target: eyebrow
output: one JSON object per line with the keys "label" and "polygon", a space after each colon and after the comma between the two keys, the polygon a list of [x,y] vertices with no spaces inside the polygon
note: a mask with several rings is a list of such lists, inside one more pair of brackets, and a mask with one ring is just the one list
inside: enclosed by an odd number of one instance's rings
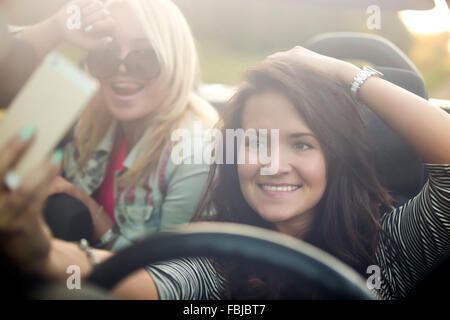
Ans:
{"label": "eyebrow", "polygon": [[315,138],[314,134],[310,133],[306,133],[298,132],[300,133],[295,133],[290,135],[291,138],[297,138],[305,136],[310,136],[314,138]]}

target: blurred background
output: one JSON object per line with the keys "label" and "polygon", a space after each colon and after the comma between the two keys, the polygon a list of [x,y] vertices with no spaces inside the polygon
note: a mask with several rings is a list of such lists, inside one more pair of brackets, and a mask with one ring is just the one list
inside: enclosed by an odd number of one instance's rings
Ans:
{"label": "blurred background", "polygon": [[320,1],[308,1],[316,5],[304,5],[305,1],[269,0],[228,0],[224,1],[206,0],[174,0],[186,15],[196,37],[202,65],[202,72],[204,81],[233,84],[239,81],[241,74],[245,67],[275,51],[289,49],[297,44],[301,45],[318,33],[343,31],[362,32],[380,35],[390,40],[406,53],[417,66],[422,74],[431,97],[446,99],[450,99],[450,14],[445,0],[435,0],[435,9],[429,10],[399,11],[381,6],[381,25],[379,30],[369,30],[366,23],[370,14],[366,13],[367,6],[363,5],[359,8],[344,8],[337,6],[320,6]]}
{"label": "blurred background", "polygon": [[[211,83],[237,84],[244,69],[253,63],[276,51],[289,49],[296,45],[301,45],[318,33],[343,31],[362,32],[380,35],[393,42],[404,51],[417,66],[424,78],[430,97],[450,100],[450,12],[446,0],[395,0],[391,1],[361,0],[336,1],[336,6],[329,0],[173,0],[181,9],[192,27],[199,51],[204,82]],[[49,15],[67,0],[4,0],[2,5],[8,7],[8,18],[10,22],[18,25],[36,22]],[[370,14],[366,12],[369,4],[380,4],[381,16],[380,29],[370,30],[366,24]],[[76,49],[63,47],[62,50],[75,59],[81,55]],[[400,10],[406,4],[408,8],[429,10]],[[354,3],[343,7],[342,3]]]}

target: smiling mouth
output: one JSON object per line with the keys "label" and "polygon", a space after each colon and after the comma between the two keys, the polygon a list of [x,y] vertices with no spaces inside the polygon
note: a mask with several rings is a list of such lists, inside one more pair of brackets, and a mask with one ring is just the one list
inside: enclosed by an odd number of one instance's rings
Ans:
{"label": "smiling mouth", "polygon": [[262,184],[258,184],[258,185],[261,189],[265,191],[276,192],[290,192],[295,191],[302,187],[301,185],[274,185]]}
{"label": "smiling mouth", "polygon": [[128,96],[132,96],[137,94],[146,86],[143,84],[131,82],[114,82],[110,84],[111,89],[116,95],[121,96],[127,97]]}

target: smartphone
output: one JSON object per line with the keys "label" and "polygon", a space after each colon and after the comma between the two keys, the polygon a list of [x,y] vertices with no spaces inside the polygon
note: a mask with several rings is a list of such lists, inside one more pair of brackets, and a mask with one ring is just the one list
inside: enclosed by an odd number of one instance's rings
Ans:
{"label": "smartphone", "polygon": [[6,111],[0,123],[0,148],[26,126],[32,123],[36,128],[36,134],[32,145],[17,165],[15,171],[21,179],[31,175],[35,169],[39,171],[39,167],[69,130],[79,117],[81,112],[93,97],[98,89],[98,83],[61,54],[56,52],[51,52],[31,76]]}

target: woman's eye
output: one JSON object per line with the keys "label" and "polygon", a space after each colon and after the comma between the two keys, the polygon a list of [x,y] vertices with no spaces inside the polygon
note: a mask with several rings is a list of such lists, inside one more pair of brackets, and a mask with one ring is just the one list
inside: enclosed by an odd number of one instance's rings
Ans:
{"label": "woman's eye", "polygon": [[305,143],[297,143],[293,145],[296,150],[305,151],[312,148],[313,147],[309,144]]}

